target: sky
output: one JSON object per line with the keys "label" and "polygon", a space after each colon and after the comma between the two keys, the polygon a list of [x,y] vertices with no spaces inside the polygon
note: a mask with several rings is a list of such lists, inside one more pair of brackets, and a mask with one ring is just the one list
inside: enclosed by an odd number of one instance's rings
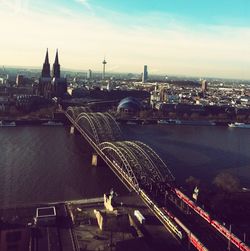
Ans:
{"label": "sky", "polygon": [[46,0],[0,0],[0,65],[11,66],[26,66],[41,67],[44,60],[46,48],[49,48],[50,63],[53,63],[56,49],[58,48],[61,67],[68,69],[102,71],[102,62],[105,56],[107,62],[106,69],[111,72],[124,72],[141,73],[144,65],[148,65],[149,74],[181,75],[203,77],[220,77],[250,79],[250,0],[244,0],[153,0]]}

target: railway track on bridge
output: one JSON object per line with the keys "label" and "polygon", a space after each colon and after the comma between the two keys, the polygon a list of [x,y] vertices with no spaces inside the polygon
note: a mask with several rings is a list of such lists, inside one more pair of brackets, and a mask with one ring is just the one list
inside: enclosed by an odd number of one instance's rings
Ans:
{"label": "railway track on bridge", "polygon": [[[100,156],[122,182],[130,191],[133,190],[142,198],[145,203],[161,222],[181,241],[187,244],[190,243],[198,250],[203,250],[222,251],[227,250],[228,239],[226,238],[212,226],[211,221],[210,223],[198,214],[194,213],[187,215],[182,212],[172,204],[168,203],[167,207],[159,206],[161,203],[155,199],[150,198],[150,190],[153,186],[160,192],[165,193],[166,183],[170,184],[174,181],[174,177],[168,169],[166,165],[156,153],[148,146],[141,142],[135,141],[126,141],[122,140],[121,131],[114,119],[108,113],[86,113],[83,108],[75,108],[70,107],[65,114],[71,123],[92,147],[95,152]],[[239,248],[235,248],[237,244],[232,243],[231,250],[235,250],[250,251],[249,247],[243,244],[239,244]],[[182,199],[176,194],[174,195],[179,199]],[[182,200],[188,204],[183,197]],[[175,191],[174,187],[171,191]]]}

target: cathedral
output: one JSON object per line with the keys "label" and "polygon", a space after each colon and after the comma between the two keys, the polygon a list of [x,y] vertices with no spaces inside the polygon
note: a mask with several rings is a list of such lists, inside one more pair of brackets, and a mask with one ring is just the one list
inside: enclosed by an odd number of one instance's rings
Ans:
{"label": "cathedral", "polygon": [[60,66],[58,56],[58,49],[56,52],[55,60],[53,65],[52,72],[51,74],[50,70],[50,66],[49,59],[48,50],[47,48],[45,59],[42,70],[40,80],[39,78],[39,83],[38,94],[47,98],[51,98],[56,97],[63,98],[63,97],[67,92],[67,82],[66,78],[61,78],[60,73]]}

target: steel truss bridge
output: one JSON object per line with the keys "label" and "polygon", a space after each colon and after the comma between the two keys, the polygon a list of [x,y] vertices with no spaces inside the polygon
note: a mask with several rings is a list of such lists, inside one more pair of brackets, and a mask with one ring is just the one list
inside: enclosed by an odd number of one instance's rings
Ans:
{"label": "steel truss bridge", "polygon": [[[108,113],[94,113],[85,107],[69,107],[64,113],[74,128],[76,128],[84,138],[111,169],[129,190],[134,190],[141,198],[149,208],[166,227],[181,241],[186,240],[194,246],[198,250],[226,250],[227,241],[223,238],[218,238],[218,233],[210,226],[194,227],[192,221],[196,221],[195,217],[187,215],[175,217],[165,207],[160,207],[151,191],[157,191],[161,194],[167,194],[166,190],[173,185],[175,179],[168,167],[155,151],[145,144],[139,141],[128,141],[124,140],[120,127],[112,116]],[[182,200],[184,205],[187,201],[177,194],[177,197]],[[206,238],[214,235],[212,242]],[[250,250],[238,248],[233,250]],[[184,219],[191,217],[189,220]]]}
{"label": "steel truss bridge", "polygon": [[123,181],[127,182],[131,186],[129,187],[138,192],[141,187],[151,187],[157,184],[161,190],[162,189],[161,185],[167,182],[171,183],[174,181],[174,177],[166,165],[156,152],[147,145],[139,141],[124,141],[119,125],[109,113],[97,113],[85,112],[84,108],[80,107],[72,108],[74,107],[69,107],[65,113],[67,117],[99,155],[110,165],[115,168],[124,179]]}

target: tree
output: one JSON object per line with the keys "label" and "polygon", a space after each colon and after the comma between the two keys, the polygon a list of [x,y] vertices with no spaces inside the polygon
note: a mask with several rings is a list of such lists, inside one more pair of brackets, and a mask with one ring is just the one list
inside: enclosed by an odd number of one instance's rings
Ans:
{"label": "tree", "polygon": [[221,189],[226,192],[230,193],[239,191],[240,187],[240,183],[238,178],[232,175],[231,173],[227,172],[221,172],[214,178],[213,183],[214,184]]}

